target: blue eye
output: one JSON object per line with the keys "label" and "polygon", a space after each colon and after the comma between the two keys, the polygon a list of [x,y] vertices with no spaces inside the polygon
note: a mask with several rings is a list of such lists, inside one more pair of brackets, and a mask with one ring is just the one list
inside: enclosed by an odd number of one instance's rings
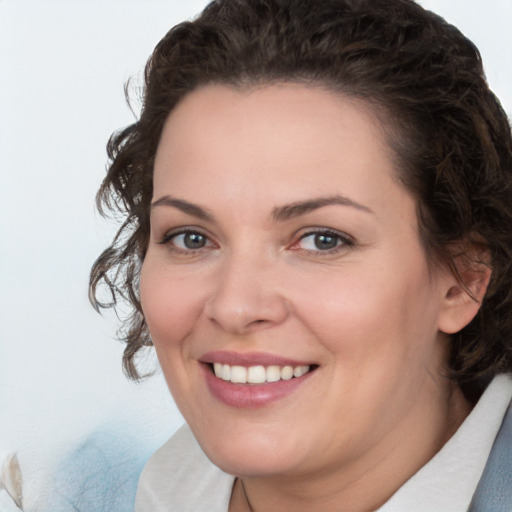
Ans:
{"label": "blue eye", "polygon": [[335,250],[343,246],[352,246],[353,244],[351,240],[347,237],[337,233],[329,231],[318,231],[304,234],[297,243],[297,247],[303,250],[317,252],[326,252]]}
{"label": "blue eye", "polygon": [[176,248],[183,251],[190,251],[199,250],[213,245],[210,239],[202,233],[195,231],[183,231],[181,232],[167,234],[160,243],[165,244],[169,243]]}

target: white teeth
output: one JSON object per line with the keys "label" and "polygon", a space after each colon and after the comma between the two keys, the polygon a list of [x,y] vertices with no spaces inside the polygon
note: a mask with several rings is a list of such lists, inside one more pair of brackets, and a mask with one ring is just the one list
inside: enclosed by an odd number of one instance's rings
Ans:
{"label": "white teeth", "polygon": [[223,380],[231,381],[231,368],[229,365],[225,364],[223,365],[222,366],[222,372],[220,376]]}
{"label": "white teeth", "polygon": [[286,366],[281,369],[281,379],[286,380],[290,380],[293,376],[293,374],[294,370],[292,366]]}
{"label": "white teeth", "polygon": [[240,383],[245,384],[247,381],[247,369],[246,367],[238,366],[232,366],[231,369],[231,382],[236,383]]}
{"label": "white teeth", "polygon": [[247,373],[247,382],[255,384],[262,383],[266,382],[266,369],[262,366],[253,366],[248,368]]}
{"label": "white teeth", "polygon": [[268,366],[266,370],[266,381],[269,382],[275,382],[280,380],[281,378],[281,370],[279,366]]}
{"label": "white teeth", "polygon": [[235,383],[244,384],[259,384],[267,382],[276,382],[280,380],[288,380],[300,377],[307,373],[310,369],[310,365],[295,366],[282,366],[273,365],[266,367],[260,365],[247,367],[218,363],[214,363],[213,366],[215,375],[219,378]]}
{"label": "white teeth", "polygon": [[309,371],[309,366],[298,366],[300,367],[295,367],[293,373],[294,377],[298,378],[305,374]]}

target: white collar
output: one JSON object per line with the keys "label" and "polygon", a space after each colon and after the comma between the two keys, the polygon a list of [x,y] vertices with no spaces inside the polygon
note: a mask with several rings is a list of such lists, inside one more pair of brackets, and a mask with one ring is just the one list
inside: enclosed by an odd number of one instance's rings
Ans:
{"label": "white collar", "polygon": [[434,512],[438,511],[449,512],[466,512],[481,476],[494,441],[512,397],[512,378],[507,375],[498,375],[490,384],[470,414],[454,435],[434,457],[404,484],[377,512]]}
{"label": "white collar", "polygon": [[[473,410],[455,434],[435,456],[403,485],[377,512],[466,512],[484,468],[495,438],[512,397],[512,378],[501,374],[492,381]],[[189,427],[185,425],[161,448],[151,457],[140,478],[135,507],[135,512],[166,512],[170,511],[193,512],[207,510],[211,512],[226,512],[228,508],[234,477],[223,472],[211,463],[201,450]]]}

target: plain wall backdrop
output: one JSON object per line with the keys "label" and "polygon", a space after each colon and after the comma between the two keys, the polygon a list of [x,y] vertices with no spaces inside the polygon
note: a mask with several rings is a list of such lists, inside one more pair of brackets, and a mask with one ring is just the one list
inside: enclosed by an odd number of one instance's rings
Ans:
{"label": "plain wall backdrop", "polygon": [[[140,446],[140,453],[148,453],[166,439],[182,422],[159,373],[141,385],[129,382],[121,372],[122,344],[115,340],[116,318],[111,313],[100,318],[86,300],[89,268],[114,233],[113,224],[103,221],[94,210],[94,197],[106,169],[105,144],[111,132],[134,121],[124,99],[123,85],[130,76],[138,77],[155,44],[172,25],[199,12],[205,0],[82,0],[0,0],[0,416],[0,464],[9,452],[19,452],[22,469],[32,476],[26,487],[33,495],[45,485],[43,476],[63,454],[92,432],[109,431]],[[481,50],[489,82],[508,112],[512,114],[512,0],[420,0],[421,5],[434,10],[459,27]]]}

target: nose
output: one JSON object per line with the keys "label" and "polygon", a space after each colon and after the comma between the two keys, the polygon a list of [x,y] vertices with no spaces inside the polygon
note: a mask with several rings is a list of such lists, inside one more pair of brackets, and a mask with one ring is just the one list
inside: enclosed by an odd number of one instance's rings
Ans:
{"label": "nose", "polygon": [[231,258],[223,264],[222,269],[218,272],[213,292],[206,302],[204,311],[208,318],[227,332],[240,335],[277,325],[285,321],[289,313],[289,307],[288,303],[278,289],[278,269],[270,262],[265,262],[254,257]]}

